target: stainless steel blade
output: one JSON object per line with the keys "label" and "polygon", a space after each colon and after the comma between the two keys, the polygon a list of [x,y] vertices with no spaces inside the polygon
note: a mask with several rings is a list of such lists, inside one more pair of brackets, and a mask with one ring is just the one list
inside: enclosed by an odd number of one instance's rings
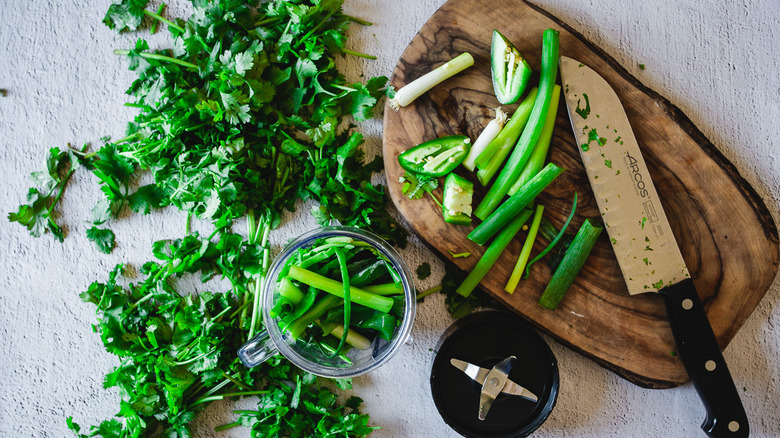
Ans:
{"label": "stainless steel blade", "polygon": [[508,374],[511,368],[511,361],[516,357],[510,356],[500,362],[490,370],[485,378],[480,395],[479,412],[477,417],[481,420],[485,420],[487,414],[496,398],[501,392],[508,378]]}
{"label": "stainless steel blade", "polygon": [[[480,385],[483,385],[484,381],[490,370],[459,359],[452,358],[450,362],[453,366],[464,372],[468,376],[474,380]],[[501,393],[519,396],[526,399],[534,402],[538,401],[538,397],[534,393],[513,381],[508,379],[501,391]]]}
{"label": "stainless steel blade", "polygon": [[618,96],[607,82],[592,69],[571,58],[561,57],[559,63],[566,105],[582,159],[607,231],[630,294],[652,292],[690,277],[633,132]]}
{"label": "stainless steel blade", "polygon": [[462,371],[468,376],[475,381],[481,386],[484,382],[485,378],[490,370],[478,366],[462,360],[451,358],[450,363],[457,368]]}

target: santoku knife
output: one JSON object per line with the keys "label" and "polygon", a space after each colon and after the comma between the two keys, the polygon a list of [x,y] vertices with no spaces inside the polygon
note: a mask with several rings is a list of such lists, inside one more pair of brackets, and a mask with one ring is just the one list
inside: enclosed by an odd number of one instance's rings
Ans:
{"label": "santoku knife", "polygon": [[[748,421],[737,391],[669,224],[623,107],[616,93],[604,79],[590,68],[568,57],[561,57],[559,65],[566,105],[581,156],[609,237],[630,294],[657,292],[663,297],[679,354],[708,413],[701,428],[711,437],[747,437],[749,433]],[[675,147],[670,140],[669,148]]]}

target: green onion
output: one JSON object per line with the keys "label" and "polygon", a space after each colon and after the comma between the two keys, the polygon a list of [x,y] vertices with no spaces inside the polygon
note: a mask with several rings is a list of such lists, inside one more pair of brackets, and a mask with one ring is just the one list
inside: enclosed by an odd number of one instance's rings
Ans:
{"label": "green onion", "polygon": [[305,294],[296,286],[289,280],[291,279],[285,277],[277,286],[277,290],[279,294],[293,304],[298,304],[303,298]]}
{"label": "green onion", "polygon": [[[352,330],[348,330],[345,338],[347,343],[360,350],[366,350],[371,348],[371,342],[364,336]],[[338,338],[343,337],[344,329],[344,325],[336,325],[330,330],[330,334]]]}
{"label": "green onion", "polygon": [[342,299],[334,295],[327,295],[315,304],[305,313],[288,325],[287,325],[285,329],[293,339],[298,339],[308,326],[323,315],[329,310],[342,304]]}
{"label": "green onion", "polygon": [[507,224],[499,233],[472,270],[456,290],[458,294],[468,297],[495,263],[504,250],[526,222],[532,214],[530,210],[525,210],[518,215]]}
{"label": "green onion", "polygon": [[[543,237],[547,237],[550,242],[548,246],[526,265],[525,272],[523,278],[527,278],[529,275],[531,265],[537,261],[542,259],[545,255],[551,251],[563,236],[567,228],[575,214],[577,202],[577,193],[575,190],[574,195],[574,199],[571,211],[567,219],[558,233],[554,235],[546,236],[542,232],[546,227],[540,227],[540,233]],[[554,228],[548,221],[547,223],[550,227]]]}
{"label": "green onion", "polygon": [[440,83],[474,64],[474,60],[471,54],[465,52],[442,65],[430,72],[420,77],[404,86],[395,93],[395,96],[388,101],[390,107],[398,111],[400,107],[405,107],[435,86]]}
{"label": "green onion", "polygon": [[337,247],[334,251],[337,258],[342,280],[343,311],[344,315],[344,319],[341,336],[337,348],[330,356],[331,358],[337,356],[341,351],[347,339],[347,337],[350,331],[349,328],[351,317],[351,309],[350,292],[349,275],[346,264],[347,258],[342,248]]}
{"label": "green onion", "polygon": [[486,186],[492,178],[498,171],[520,136],[523,128],[526,124],[531,114],[538,91],[537,87],[533,87],[496,138],[475,158],[475,164],[478,169],[477,174],[478,179],[483,186]]}
{"label": "green onion", "polygon": [[508,193],[509,196],[513,195],[526,183],[544,167],[551,140],[556,120],[561,89],[559,85],[555,84],[552,94],[552,98],[546,118],[543,127],[541,135],[528,161],[524,167],[517,180],[511,187]]}
{"label": "green onion", "polygon": [[505,202],[492,214],[473,230],[468,236],[468,238],[478,244],[483,245],[506,224],[510,222],[515,215],[524,208],[531,204],[536,197],[556,178],[565,170],[550,162],[546,167],[533,178],[519,191]]}
{"label": "green onion", "polygon": [[565,293],[573,283],[576,277],[583,266],[603,229],[602,227],[594,226],[589,219],[586,219],[579,230],[564,256],[560,264],[553,275],[545,290],[538,300],[538,304],[549,309],[555,309],[562,299]]}
{"label": "green onion", "polygon": [[544,208],[542,205],[537,205],[531,225],[517,261],[508,281],[504,290],[512,295],[520,279],[530,255],[540,224]]}
{"label": "green onion", "polygon": [[[294,265],[290,266],[288,276],[293,279],[312,287],[327,292],[340,298],[344,297],[343,283],[323,276]],[[386,313],[392,308],[393,302],[391,298],[385,297],[370,293],[355,287],[350,287],[349,298],[352,302]]]}
{"label": "green onion", "polygon": [[383,296],[388,295],[399,295],[403,293],[403,287],[401,283],[395,282],[391,283],[372,285],[364,286],[362,289],[367,292]]}
{"label": "green onion", "polygon": [[521,136],[506,164],[485,197],[475,211],[477,217],[484,220],[496,209],[519,176],[540,136],[548,110],[557,74],[557,68],[559,49],[559,32],[552,29],[546,29],[543,35],[541,76],[538,93],[528,123],[525,127]]}
{"label": "green onion", "polygon": [[499,134],[504,126],[508,118],[507,114],[503,112],[501,108],[497,107],[495,110],[495,118],[488,123],[474,142],[467,157],[461,164],[470,171],[475,171],[475,160]]}

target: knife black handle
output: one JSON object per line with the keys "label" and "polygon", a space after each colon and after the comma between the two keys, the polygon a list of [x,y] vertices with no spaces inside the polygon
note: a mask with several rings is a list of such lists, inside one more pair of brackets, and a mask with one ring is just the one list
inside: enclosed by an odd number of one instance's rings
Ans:
{"label": "knife black handle", "polygon": [[733,380],[722,354],[702,304],[691,279],[687,279],[659,291],[664,298],[671,327],[681,359],[706,409],[706,416],[702,428],[708,436],[717,438],[726,437],[749,437],[749,426],[746,414]]}

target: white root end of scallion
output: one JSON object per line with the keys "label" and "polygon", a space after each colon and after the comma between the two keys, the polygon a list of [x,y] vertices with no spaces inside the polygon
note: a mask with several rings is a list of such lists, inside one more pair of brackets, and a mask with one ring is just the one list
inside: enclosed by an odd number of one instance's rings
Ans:
{"label": "white root end of scallion", "polygon": [[474,60],[471,54],[465,52],[444,64],[404,86],[398,90],[393,98],[388,101],[391,108],[397,111],[402,107],[406,106],[438,84],[469,67],[474,64]]}
{"label": "white root end of scallion", "polygon": [[470,171],[474,171],[476,166],[475,162],[477,158],[498,135],[508,119],[507,113],[503,112],[501,108],[498,107],[494,109],[496,114],[494,119],[490,121],[480,134],[472,146],[468,155],[462,163],[464,167]]}

